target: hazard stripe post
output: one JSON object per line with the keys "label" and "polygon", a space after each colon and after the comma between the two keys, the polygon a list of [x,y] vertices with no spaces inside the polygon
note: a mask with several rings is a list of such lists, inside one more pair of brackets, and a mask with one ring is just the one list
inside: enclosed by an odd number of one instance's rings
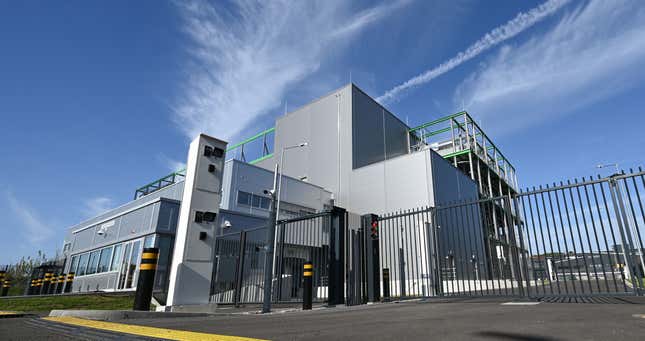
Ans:
{"label": "hazard stripe post", "polygon": [[313,264],[310,262],[305,262],[303,269],[303,310],[312,310],[313,290]]}
{"label": "hazard stripe post", "polygon": [[154,284],[154,280],[159,253],[158,248],[144,248],[141,259],[139,275],[135,297],[133,310],[139,310],[148,311],[150,310],[150,306]]}
{"label": "hazard stripe post", "polygon": [[61,294],[63,290],[65,283],[66,274],[62,273],[60,273],[58,277],[57,285],[55,293],[57,294]]}
{"label": "hazard stripe post", "polygon": [[10,286],[10,281],[6,279],[3,281],[2,290],[1,296],[7,296]]}
{"label": "hazard stripe post", "polygon": [[75,273],[73,272],[71,272],[67,274],[66,279],[64,290],[64,293],[70,293],[72,290]]}
{"label": "hazard stripe post", "polygon": [[43,284],[41,288],[40,293],[41,295],[45,295],[49,293],[49,289],[51,280],[52,280],[53,274],[52,272],[47,272],[44,277]]}

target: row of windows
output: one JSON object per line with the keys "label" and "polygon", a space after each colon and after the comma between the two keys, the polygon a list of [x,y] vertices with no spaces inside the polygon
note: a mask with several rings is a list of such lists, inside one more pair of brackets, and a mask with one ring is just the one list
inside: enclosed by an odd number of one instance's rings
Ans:
{"label": "row of windows", "polygon": [[247,192],[242,191],[238,191],[237,202],[239,204],[268,210],[270,207],[270,199],[267,197]]}
{"label": "row of windows", "polygon": [[[73,256],[71,260],[71,264],[69,272],[75,272],[76,276],[80,276],[101,273],[111,271],[118,271],[122,255],[122,251],[123,243],[110,246],[100,249]],[[150,247],[154,246],[154,236],[153,235],[145,237],[144,247]]]}

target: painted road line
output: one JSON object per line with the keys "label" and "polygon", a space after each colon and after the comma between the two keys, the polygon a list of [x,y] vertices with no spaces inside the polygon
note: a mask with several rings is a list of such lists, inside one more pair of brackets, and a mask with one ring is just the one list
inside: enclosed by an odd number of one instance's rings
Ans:
{"label": "painted road line", "polygon": [[88,320],[79,318],[62,316],[64,317],[45,317],[44,320],[72,325],[116,332],[135,335],[172,340],[186,340],[223,341],[264,341],[260,339],[204,333],[151,327],[100,321]]}
{"label": "painted road line", "polygon": [[10,311],[0,311],[0,318],[19,317],[23,316],[26,314],[22,312]]}
{"label": "painted road line", "polygon": [[507,302],[505,303],[501,303],[501,305],[505,305],[520,306],[528,306],[537,305],[541,303],[542,302]]}

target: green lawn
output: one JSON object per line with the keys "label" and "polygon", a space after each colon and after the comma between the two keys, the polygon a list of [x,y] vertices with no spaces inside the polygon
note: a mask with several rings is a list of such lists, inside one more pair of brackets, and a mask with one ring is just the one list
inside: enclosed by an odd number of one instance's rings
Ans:
{"label": "green lawn", "polygon": [[55,309],[76,309],[99,310],[129,310],[133,308],[134,295],[115,295],[93,294],[87,295],[72,295],[60,296],[38,297],[28,297],[0,299],[0,311],[13,311],[32,312],[47,311]]}

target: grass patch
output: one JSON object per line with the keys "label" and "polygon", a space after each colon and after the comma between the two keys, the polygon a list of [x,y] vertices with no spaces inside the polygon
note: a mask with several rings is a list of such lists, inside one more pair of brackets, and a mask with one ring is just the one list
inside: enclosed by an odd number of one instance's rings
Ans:
{"label": "grass patch", "polygon": [[47,311],[55,309],[73,309],[96,310],[129,310],[133,308],[134,294],[118,295],[90,294],[85,295],[71,295],[59,296],[37,297],[27,297],[0,299],[0,310],[31,312]]}

